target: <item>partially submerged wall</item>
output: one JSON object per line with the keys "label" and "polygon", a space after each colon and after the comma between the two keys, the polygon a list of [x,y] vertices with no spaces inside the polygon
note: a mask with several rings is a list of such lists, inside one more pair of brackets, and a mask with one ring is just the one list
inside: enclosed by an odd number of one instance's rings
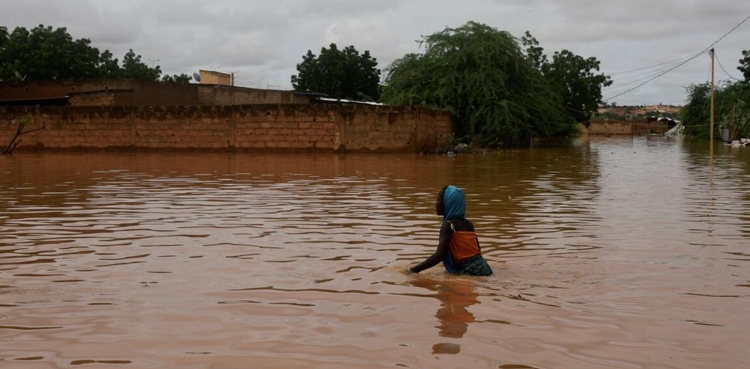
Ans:
{"label": "partially submerged wall", "polygon": [[588,127],[581,130],[590,135],[633,135],[632,123],[628,122],[608,121],[592,121]]}
{"label": "partially submerged wall", "polygon": [[446,144],[452,131],[450,114],[417,107],[404,107],[300,104],[294,105],[190,106],[156,106],[144,107],[122,106],[100,107],[0,107],[0,145],[5,146],[11,139],[21,118],[30,116],[36,124],[27,129],[43,126],[47,128],[24,136],[17,150],[82,148],[87,149],[141,148],[156,149],[222,149],[255,150],[280,149],[354,151],[430,152]]}
{"label": "partially submerged wall", "polygon": [[633,135],[642,135],[659,134],[664,135],[668,130],[668,123],[665,121],[658,121],[654,120],[652,121],[643,121],[633,122]]}
{"label": "partially submerged wall", "polygon": [[664,121],[645,121],[647,120],[633,122],[611,121],[592,121],[587,129],[583,124],[579,124],[580,131],[584,134],[595,135],[637,135],[664,134],[668,129],[668,124]]}

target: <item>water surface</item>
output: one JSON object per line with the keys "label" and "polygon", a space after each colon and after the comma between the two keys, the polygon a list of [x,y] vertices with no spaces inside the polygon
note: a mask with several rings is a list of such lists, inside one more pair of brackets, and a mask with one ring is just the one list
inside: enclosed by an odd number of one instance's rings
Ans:
{"label": "water surface", "polygon": [[[705,144],[645,137],[580,140],[489,155],[441,156],[385,155],[184,153],[22,153],[0,158],[0,368],[293,368],[626,368],[750,368],[750,150],[719,147],[711,161]],[[402,271],[433,253],[441,220],[432,213],[436,191],[450,182],[467,192],[467,216],[476,223],[483,250],[496,275],[485,278],[452,277],[440,265],[417,276]]]}

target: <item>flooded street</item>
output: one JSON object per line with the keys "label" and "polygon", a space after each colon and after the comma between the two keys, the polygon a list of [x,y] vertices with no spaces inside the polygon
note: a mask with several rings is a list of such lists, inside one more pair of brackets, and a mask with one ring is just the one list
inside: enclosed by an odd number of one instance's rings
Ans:
{"label": "flooded street", "polygon": [[[20,153],[0,158],[0,368],[17,368],[485,368],[518,369],[577,368],[750,368],[750,150],[718,146],[712,163],[706,143],[641,137],[582,139],[541,148],[514,150],[496,154],[457,156],[124,152]],[[438,189],[451,182],[466,191],[468,219],[474,220],[485,257],[496,273],[488,278],[448,276],[441,264],[418,275],[405,275],[406,267],[420,262],[435,250],[441,218],[433,214]]]}

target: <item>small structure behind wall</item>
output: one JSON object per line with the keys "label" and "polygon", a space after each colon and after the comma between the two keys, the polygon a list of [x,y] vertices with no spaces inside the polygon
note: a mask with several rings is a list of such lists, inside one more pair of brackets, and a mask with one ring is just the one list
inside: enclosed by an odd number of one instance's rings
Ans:
{"label": "small structure behind wall", "polygon": [[200,70],[200,83],[203,84],[215,85],[234,86],[233,76],[231,74],[214,71]]}

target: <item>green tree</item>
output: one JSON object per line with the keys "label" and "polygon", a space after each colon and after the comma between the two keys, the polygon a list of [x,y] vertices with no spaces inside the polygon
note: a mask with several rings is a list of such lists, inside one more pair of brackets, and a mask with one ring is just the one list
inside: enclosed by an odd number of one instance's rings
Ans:
{"label": "green tree", "polygon": [[743,58],[739,60],[740,66],[738,66],[738,70],[740,70],[743,74],[746,82],[750,82],[750,50],[746,50],[742,51]]}
{"label": "green tree", "polygon": [[125,56],[122,67],[107,49],[100,53],[98,49],[92,46],[89,39],[73,39],[64,27],[56,28],[40,25],[30,30],[19,26],[9,33],[6,27],[0,27],[0,80],[18,80],[17,74],[28,80],[67,80],[93,78],[116,79],[124,78],[157,81],[161,73],[160,67],[150,68],[140,61],[141,57],[130,50]]}
{"label": "green tree", "polygon": [[380,71],[377,67],[377,60],[370,55],[369,51],[365,51],[360,55],[353,45],[340,50],[333,42],[328,48],[323,47],[318,57],[309,50],[303,57],[302,63],[297,64],[297,74],[291,76],[291,81],[295,90],[300,91],[324,93],[334,98],[358,100],[377,100],[379,96]]}
{"label": "green tree", "polygon": [[532,64],[534,68],[541,71],[544,66],[548,64],[548,60],[543,48],[539,46],[539,43],[536,38],[533,37],[529,31],[526,31],[524,35],[521,39],[522,44],[525,48],[527,58]]}
{"label": "green tree", "polygon": [[575,119],[563,108],[561,96],[548,84],[539,70],[527,60],[516,39],[507,32],[498,30],[473,21],[458,28],[449,28],[425,37],[420,42],[426,46],[424,54],[408,54],[394,62],[387,69],[382,101],[394,105],[423,105],[450,111],[454,118],[458,137],[467,137],[482,146],[500,146],[525,142],[530,137],[546,137],[568,133],[575,129]]}
{"label": "green tree", "polygon": [[132,49],[129,49],[123,59],[121,75],[121,78],[130,79],[152,81],[158,81],[162,72],[159,65],[152,68],[147,66],[145,63],[141,62],[141,55],[136,55]]}
{"label": "green tree", "polygon": [[9,33],[8,35],[8,32],[7,27],[3,26],[0,26],[0,53],[4,47],[6,41],[7,41]]}
{"label": "green tree", "polygon": [[108,79],[116,79],[120,78],[121,74],[121,70],[117,58],[112,59],[113,55],[109,50],[104,50],[106,51],[102,52],[99,58],[98,75],[99,78]]}
{"label": "green tree", "polygon": [[706,138],[709,136],[710,102],[710,85],[706,83],[696,85],[694,84],[687,87],[687,104],[681,110],[681,117],[684,128],[684,134],[693,137],[702,137]]}
{"label": "green tree", "polygon": [[578,122],[588,125],[592,116],[597,112],[599,106],[602,102],[602,87],[611,85],[612,81],[607,75],[595,73],[599,70],[600,63],[595,57],[584,58],[567,50],[563,50],[554,54],[551,62],[543,66],[544,76],[563,98],[564,105]]}
{"label": "green tree", "polygon": [[176,75],[164,75],[161,80],[163,82],[170,83],[185,84],[189,84],[192,79],[192,77],[187,75],[183,73],[184,74]]}
{"label": "green tree", "polygon": [[[750,87],[745,81],[720,83],[715,89],[715,102],[714,106],[715,124],[714,136],[718,138],[722,129],[736,130],[745,135],[750,134]],[[684,133],[689,136],[699,138],[710,138],[710,83],[704,83],[697,85],[692,85],[687,88],[687,103],[681,110],[682,123],[685,127]]]}
{"label": "green tree", "polygon": [[[721,137],[721,130],[728,129],[734,133],[738,133],[745,138],[750,132],[750,50],[741,51],[744,59],[740,59],[740,65],[738,69],[744,73],[745,81],[739,81],[718,83],[714,90],[714,95],[715,138]],[[692,137],[703,138],[710,138],[710,118],[711,110],[710,97],[711,87],[709,83],[697,84],[687,87],[687,104],[681,109],[681,117],[684,128],[684,133]]]}
{"label": "green tree", "polygon": [[550,63],[539,43],[527,30],[521,40],[525,48],[527,60],[537,69],[541,71],[549,83],[563,97],[564,105],[577,121],[588,125],[592,116],[597,112],[599,106],[602,102],[602,87],[609,86],[612,82],[608,75],[598,74],[600,63],[595,57],[584,58],[567,50],[555,52]]}
{"label": "green tree", "polygon": [[98,75],[99,53],[98,49],[90,46],[90,40],[84,38],[75,40],[69,35],[65,27],[56,29],[39,25],[30,31],[22,27],[18,27],[8,34],[6,28],[0,37],[3,41],[0,50],[0,79],[7,80],[16,79],[16,73],[23,76],[28,80],[48,80],[52,79],[65,80],[80,78],[96,78]]}

